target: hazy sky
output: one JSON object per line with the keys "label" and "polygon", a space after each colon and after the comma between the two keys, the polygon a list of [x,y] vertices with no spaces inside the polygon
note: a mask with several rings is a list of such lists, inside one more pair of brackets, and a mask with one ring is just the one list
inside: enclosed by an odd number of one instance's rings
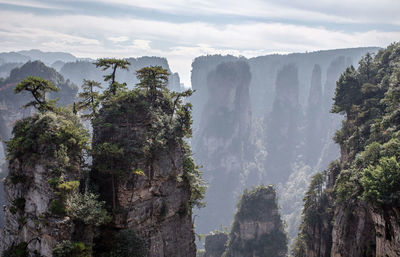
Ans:
{"label": "hazy sky", "polygon": [[62,51],[69,52],[79,57],[89,57],[93,58],[109,56],[122,57],[134,57],[150,55],[167,57],[173,71],[179,71],[182,80],[186,85],[190,84],[191,62],[196,56],[215,53],[241,55],[249,57],[271,53],[299,52],[362,46],[385,46],[400,39],[400,0],[229,0],[98,0],[0,0],[0,52],[9,51],[35,49],[46,51]]}

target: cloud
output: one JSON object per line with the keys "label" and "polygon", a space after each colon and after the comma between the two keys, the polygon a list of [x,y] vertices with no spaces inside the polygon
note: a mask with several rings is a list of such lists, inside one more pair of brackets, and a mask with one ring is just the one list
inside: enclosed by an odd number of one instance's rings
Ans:
{"label": "cloud", "polygon": [[150,43],[152,42],[148,40],[141,40],[137,39],[139,40],[134,40],[133,43],[133,47],[140,50],[151,50]]}
{"label": "cloud", "polygon": [[55,4],[46,3],[38,2],[40,1],[28,0],[20,0],[16,1],[12,0],[0,0],[0,4],[12,5],[13,6],[26,7],[44,9],[64,10],[71,9],[69,8],[61,7]]}
{"label": "cloud", "polygon": [[214,54],[230,54],[250,57],[272,53],[300,52],[339,48],[366,46],[386,46],[400,38],[400,31],[383,31],[375,30],[354,32],[335,30],[320,26],[310,26],[272,22],[247,22],[223,25],[203,22],[184,22],[180,23],[145,19],[141,18],[76,15],[35,15],[31,13],[0,11],[0,22],[3,26],[0,30],[0,51],[13,51],[23,49],[40,49],[46,51],[63,51],[70,52],[80,57],[88,57],[95,58],[111,56],[116,57],[134,57],[147,55],[167,57],[173,71],[178,71],[185,85],[190,85],[190,70],[192,60],[199,55]]}
{"label": "cloud", "polygon": [[118,37],[109,37],[107,38],[108,40],[113,42],[114,43],[120,43],[124,42],[129,41],[129,37],[125,36],[120,36]]}
{"label": "cloud", "polygon": [[[96,0],[110,5],[119,6],[124,6],[144,8],[177,15],[191,16],[206,15],[212,16],[225,15],[245,16],[255,18],[272,19],[281,19],[303,21],[325,22],[338,23],[366,23],[370,24],[377,23],[400,25],[400,18],[397,11],[400,10],[400,1],[396,0],[317,0],[305,0],[301,1],[285,0],[246,0],[248,1],[237,0],[169,0],[167,4],[164,0],[150,0],[146,1],[136,0],[127,1],[123,0]],[[93,0],[81,0],[92,3],[96,1]]]}

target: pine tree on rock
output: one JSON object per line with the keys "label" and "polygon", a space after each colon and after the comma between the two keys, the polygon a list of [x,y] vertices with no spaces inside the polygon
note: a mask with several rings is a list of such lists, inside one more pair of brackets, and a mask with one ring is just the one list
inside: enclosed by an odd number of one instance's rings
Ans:
{"label": "pine tree on rock", "polygon": [[39,110],[40,112],[44,112],[50,110],[54,110],[55,106],[55,100],[46,100],[46,93],[52,91],[56,92],[60,90],[51,82],[38,77],[30,76],[25,79],[16,85],[15,90],[14,88],[15,93],[19,93],[23,91],[27,91],[31,93],[35,101],[28,102],[24,107],[32,106]]}

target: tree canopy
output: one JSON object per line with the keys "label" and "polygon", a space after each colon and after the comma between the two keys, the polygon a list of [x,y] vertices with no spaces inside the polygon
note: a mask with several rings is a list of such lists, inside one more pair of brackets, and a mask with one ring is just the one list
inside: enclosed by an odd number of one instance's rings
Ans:
{"label": "tree canopy", "polygon": [[98,111],[98,107],[100,103],[100,93],[95,91],[96,88],[101,89],[101,83],[91,80],[84,80],[82,87],[83,92],[79,93],[78,97],[81,99],[78,103],[78,109],[81,110],[86,110],[90,111],[90,112],[81,116],[82,118],[87,119],[93,118],[97,113]]}
{"label": "tree canopy", "polygon": [[41,112],[44,112],[48,110],[54,110],[55,102],[54,100],[49,100],[51,101],[46,100],[46,93],[53,91],[56,92],[60,90],[51,82],[38,77],[30,76],[18,83],[14,90],[15,93],[20,93],[24,91],[27,91],[31,93],[34,99],[34,100],[28,103],[23,107],[33,106]]}
{"label": "tree canopy", "polygon": [[110,69],[111,69],[111,74],[106,75],[104,76],[104,80],[109,83],[109,87],[105,94],[111,93],[112,95],[116,95],[117,92],[126,88],[126,83],[118,83],[116,80],[116,73],[117,69],[119,69],[128,70],[130,63],[126,60],[122,59],[110,58],[100,58],[102,59],[98,59],[95,63],[96,67],[101,67],[104,71]]}

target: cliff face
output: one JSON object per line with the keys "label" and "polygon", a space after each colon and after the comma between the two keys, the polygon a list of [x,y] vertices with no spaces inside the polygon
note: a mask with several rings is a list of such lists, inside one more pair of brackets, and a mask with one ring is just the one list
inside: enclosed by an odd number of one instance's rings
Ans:
{"label": "cliff face", "polygon": [[222,232],[217,232],[206,236],[205,241],[205,250],[204,257],[221,257],[224,252],[225,252],[226,248],[226,244],[228,240],[228,236],[226,233]]}
{"label": "cliff face", "polygon": [[[29,117],[34,112],[32,108],[23,108],[23,105],[29,101],[29,95],[24,93],[17,95],[14,92],[15,86],[22,80],[29,76],[39,76],[45,79],[52,81],[56,86],[60,88],[59,92],[49,94],[50,99],[60,98],[59,104],[64,106],[73,103],[78,89],[75,85],[66,80],[58,73],[53,69],[46,66],[41,61],[35,61],[33,62],[28,62],[20,67],[12,70],[10,76],[4,80],[0,82],[0,139],[4,142],[11,138],[11,131],[16,121],[25,117]],[[2,170],[3,176],[8,176],[7,166],[6,164]],[[5,160],[4,152],[0,152],[0,164]],[[0,227],[2,227],[3,217],[3,211],[0,209]],[[1,196],[0,199],[0,204],[3,205],[4,203]],[[3,191],[0,187],[0,195],[3,195]],[[6,148],[3,142],[3,150],[7,149]]]}
{"label": "cliff face", "polygon": [[[210,72],[207,79],[209,96],[203,112],[201,127],[195,132],[194,141],[195,156],[198,163],[202,165],[205,178],[209,183],[206,198],[207,206],[198,212],[200,218],[197,222],[197,226],[205,233],[210,231],[222,224],[226,226],[229,225],[234,208],[235,197],[234,192],[242,189],[241,174],[252,154],[250,151],[251,147],[248,143],[250,139],[251,115],[249,93],[250,74],[248,64],[243,61],[220,63],[216,69]],[[208,216],[207,220],[201,219]]]}
{"label": "cliff face", "polygon": [[229,240],[226,251],[223,256],[230,257],[256,257],[269,256],[284,257],[287,253],[287,239],[277,205],[276,192],[272,186],[266,187],[258,187],[250,191],[245,191],[238,205],[238,209],[235,215],[235,219],[232,225],[232,229],[229,235]]}
{"label": "cliff face", "polygon": [[[5,216],[5,222],[0,244],[0,250],[5,254],[20,251],[21,256],[34,256],[38,255],[49,257],[53,256],[53,249],[56,245],[64,240],[71,240],[75,227],[71,219],[67,216],[64,208],[65,200],[68,194],[76,190],[79,185],[81,173],[80,161],[82,157],[82,150],[81,146],[85,145],[85,132],[74,115],[60,116],[48,113],[37,115],[18,121],[13,131],[14,136],[8,144],[9,158],[9,173],[4,183],[6,197]],[[71,126],[82,134],[70,134],[66,136],[65,131],[71,132]]]}
{"label": "cliff face", "polygon": [[111,224],[101,231],[99,238],[96,242],[95,255],[110,251],[110,237],[123,230],[134,231],[145,243],[149,255],[142,256],[156,257],[171,256],[192,257],[196,255],[192,217],[193,198],[189,175],[195,167],[190,156],[190,151],[182,139],[182,128],[177,120],[173,117],[172,104],[166,97],[152,103],[151,97],[142,91],[135,90],[104,104],[99,115],[93,122],[93,146],[95,151],[93,158],[93,171],[91,177],[92,183],[97,187],[101,197],[112,210],[114,218]]}
{"label": "cliff face", "polygon": [[[398,196],[400,191],[400,166],[397,160],[400,156],[399,125],[399,82],[398,78],[400,71],[397,67],[400,62],[399,43],[390,45],[387,49],[381,51],[374,57],[367,55],[360,60],[358,68],[350,67],[341,75],[337,83],[332,111],[346,114],[341,129],[337,131],[334,139],[341,147],[341,158],[332,164],[325,179],[321,174],[317,174],[312,181],[305,198],[303,216],[303,222],[296,244],[294,256],[333,256],[338,257],[373,256],[399,256],[400,243],[398,235],[400,230],[398,222],[400,201]],[[318,255],[314,249],[325,249],[323,255]],[[319,236],[315,236],[315,227],[322,229]],[[314,231],[311,236],[307,236],[307,231]],[[327,222],[333,226],[325,226]]]}

